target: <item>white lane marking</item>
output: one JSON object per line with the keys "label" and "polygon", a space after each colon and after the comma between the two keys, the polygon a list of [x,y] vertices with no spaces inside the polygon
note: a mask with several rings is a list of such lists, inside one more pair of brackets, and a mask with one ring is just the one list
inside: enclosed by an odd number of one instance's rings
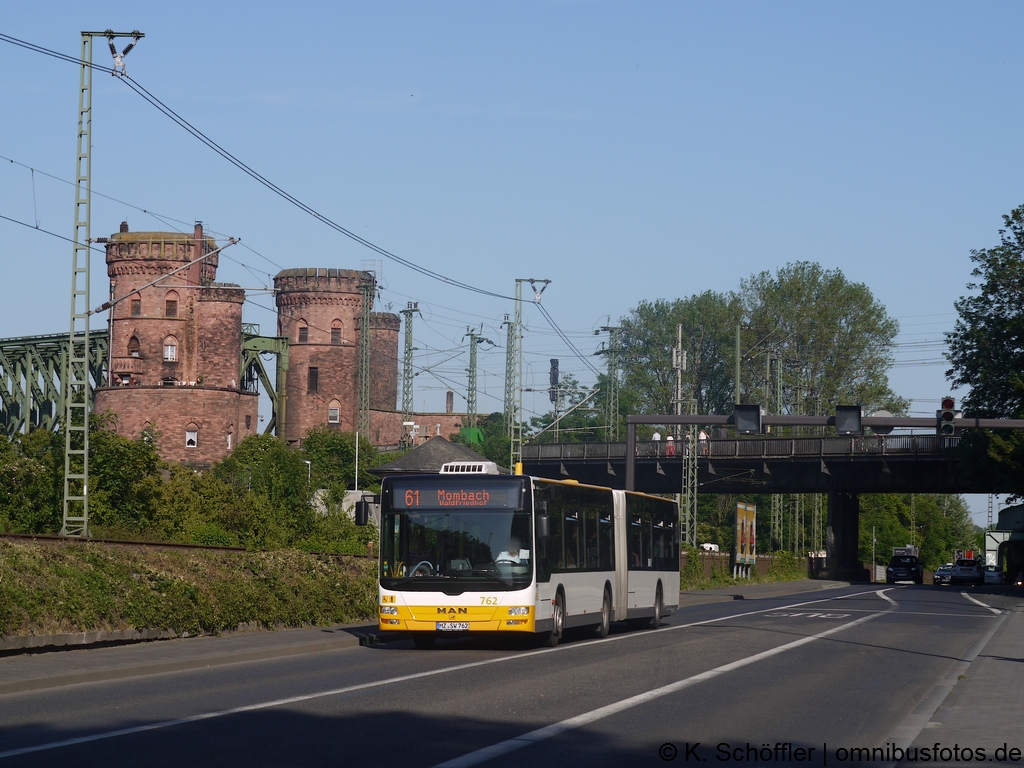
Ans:
{"label": "white lane marking", "polygon": [[884,593],[889,590],[887,589],[876,590],[876,594],[883,599],[895,606],[897,605],[896,601],[889,597]]}
{"label": "white lane marking", "polygon": [[[937,682],[921,701],[919,705],[896,727],[887,740],[902,748],[908,748],[932,719],[962,675],[966,674],[970,666],[1005,621],[1009,614],[1005,612],[998,617],[988,632],[976,641],[944,677]],[[893,768],[897,762],[882,763],[883,768]]]}
{"label": "white lane marking", "polygon": [[721,666],[662,687],[645,692],[614,703],[484,748],[436,765],[434,768],[468,768],[580,727],[730,672],[853,627],[878,617],[883,613],[876,613],[855,620],[851,622]]}
{"label": "white lane marking", "polygon": [[976,599],[962,590],[961,595],[968,600],[982,607],[983,607],[997,615],[1001,613],[1001,611],[982,602]]}
{"label": "white lane marking", "polygon": [[[511,655],[380,680],[319,692],[200,714],[138,726],[0,752],[0,759],[144,732],[247,712],[255,711],[349,693],[370,688],[386,686],[443,674],[550,653],[589,647],[595,644],[648,636],[650,633],[627,633],[589,642],[542,649],[518,655]],[[747,616],[829,601],[837,598],[830,597],[773,608],[769,608],[663,628],[656,632],[664,632],[709,624]],[[872,592],[862,592],[842,597],[870,594]]]}

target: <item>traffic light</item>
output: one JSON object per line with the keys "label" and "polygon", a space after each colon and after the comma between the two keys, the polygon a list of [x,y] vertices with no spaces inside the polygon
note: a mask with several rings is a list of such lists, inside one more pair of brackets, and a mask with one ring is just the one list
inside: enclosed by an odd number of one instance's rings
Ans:
{"label": "traffic light", "polygon": [[559,377],[559,359],[550,359],[549,384],[549,398],[552,403],[557,403],[558,399]]}
{"label": "traffic light", "polygon": [[956,412],[955,409],[955,399],[951,396],[942,397],[939,414],[938,427],[938,434],[941,436],[953,436],[956,430],[955,425]]}

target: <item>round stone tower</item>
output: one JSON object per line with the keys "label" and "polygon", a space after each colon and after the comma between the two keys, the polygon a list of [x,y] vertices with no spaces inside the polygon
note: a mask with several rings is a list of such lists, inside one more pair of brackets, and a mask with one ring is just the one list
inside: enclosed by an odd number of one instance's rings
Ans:
{"label": "round stone tower", "polygon": [[216,248],[213,238],[205,237],[200,223],[192,234],[129,231],[126,221],[105,243],[112,308],[110,355],[110,386],[96,390],[96,412],[112,411],[118,418],[118,432],[134,438],[149,428],[158,434],[158,447],[162,458],[204,466],[227,456],[239,439],[256,432],[258,395],[240,390],[241,326],[244,291],[237,286],[214,283],[218,261],[217,253],[197,262],[198,258]]}
{"label": "round stone tower", "polygon": [[[313,426],[324,425],[348,432],[355,431],[357,423],[359,382],[358,378],[362,307],[363,299],[359,287],[367,274],[354,270],[313,268],[285,269],[274,280],[278,313],[278,335],[289,338],[289,355],[285,439],[289,442],[299,441]],[[397,342],[400,317],[389,313],[373,313],[371,324],[371,409],[384,408],[395,413],[397,392]],[[375,443],[382,444],[372,433],[369,437]]]}

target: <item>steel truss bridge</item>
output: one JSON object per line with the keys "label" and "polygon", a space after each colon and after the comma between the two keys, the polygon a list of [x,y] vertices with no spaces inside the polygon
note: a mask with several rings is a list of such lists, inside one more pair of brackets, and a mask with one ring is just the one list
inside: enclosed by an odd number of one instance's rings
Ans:
{"label": "steel truss bridge", "polygon": [[[70,348],[69,334],[0,339],[0,429],[8,438],[40,428],[50,430],[58,429],[66,411],[65,392],[62,382]],[[287,338],[260,336],[258,324],[243,324],[241,358],[239,362],[240,380],[245,391],[257,392],[261,383],[272,404],[272,415],[263,433],[284,434],[286,411],[286,388],[289,344]],[[107,385],[109,338],[107,329],[90,331],[88,349],[89,392]],[[276,359],[273,363],[263,358],[270,354]]]}

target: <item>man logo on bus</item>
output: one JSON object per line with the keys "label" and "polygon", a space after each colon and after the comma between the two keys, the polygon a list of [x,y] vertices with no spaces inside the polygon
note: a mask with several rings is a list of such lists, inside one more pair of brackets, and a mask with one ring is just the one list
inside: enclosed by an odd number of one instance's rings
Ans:
{"label": "man logo on bus", "polygon": [[468,609],[465,607],[461,607],[457,608],[453,607],[446,608],[442,607],[438,607],[436,611],[440,614],[468,614]]}

